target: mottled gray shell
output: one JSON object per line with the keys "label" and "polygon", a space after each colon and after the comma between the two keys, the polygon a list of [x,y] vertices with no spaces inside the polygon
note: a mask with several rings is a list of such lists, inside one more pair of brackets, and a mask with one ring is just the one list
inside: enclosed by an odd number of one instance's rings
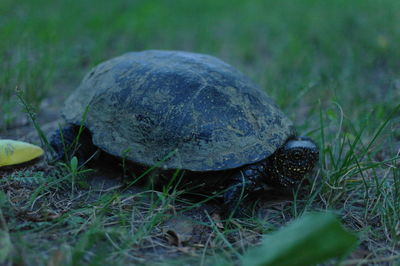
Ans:
{"label": "mottled gray shell", "polygon": [[99,64],[87,74],[76,91],[67,99],[63,114],[67,122],[80,125],[87,106],[88,108],[85,125],[91,131],[94,144],[110,154],[126,158],[134,162],[150,166],[162,161],[162,166],[168,169],[185,169],[193,171],[212,171],[229,169],[256,162],[266,158],[285,142],[288,137],[294,134],[292,123],[276,106],[271,99],[244,75],[231,66],[212,56],[187,52],[150,50],[141,52],[131,52]]}

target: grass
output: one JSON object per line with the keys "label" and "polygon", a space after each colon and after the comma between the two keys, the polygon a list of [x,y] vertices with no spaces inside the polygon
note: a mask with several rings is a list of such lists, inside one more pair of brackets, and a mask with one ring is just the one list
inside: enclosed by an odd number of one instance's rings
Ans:
{"label": "grass", "polygon": [[[309,195],[278,203],[268,203],[265,218],[231,219],[218,228],[218,219],[209,216],[200,204],[182,202],[178,191],[169,195],[149,189],[136,193],[119,193],[117,188],[90,187],[87,179],[60,166],[39,165],[15,170],[0,170],[1,208],[13,248],[12,263],[35,264],[55,263],[76,264],[87,262],[95,264],[132,262],[145,264],[151,261],[198,263],[204,264],[236,262],[249,245],[256,244],[261,235],[275,230],[290,220],[312,210],[335,210],[347,227],[361,235],[358,248],[343,264],[388,264],[400,259],[400,174],[399,170],[400,120],[399,112],[400,92],[400,29],[400,2],[395,0],[324,1],[320,0],[282,1],[170,1],[166,0],[138,1],[22,1],[2,0],[0,7],[0,137],[18,127],[24,114],[15,92],[16,87],[38,118],[46,114],[45,99],[57,99],[61,102],[78,84],[84,73],[101,61],[128,51],[148,49],[169,49],[195,51],[214,55],[236,66],[263,87],[294,121],[300,133],[313,137],[321,147],[320,164],[310,177]],[[162,231],[164,223],[172,214],[189,212],[193,226],[200,235],[195,235],[188,246],[177,248],[168,244]]]}

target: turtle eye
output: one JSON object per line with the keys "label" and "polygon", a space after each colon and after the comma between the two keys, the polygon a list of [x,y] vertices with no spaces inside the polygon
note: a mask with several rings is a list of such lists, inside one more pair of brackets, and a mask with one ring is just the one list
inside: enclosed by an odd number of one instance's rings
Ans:
{"label": "turtle eye", "polygon": [[294,151],[292,154],[292,158],[295,160],[300,160],[302,157],[302,153],[299,151]]}

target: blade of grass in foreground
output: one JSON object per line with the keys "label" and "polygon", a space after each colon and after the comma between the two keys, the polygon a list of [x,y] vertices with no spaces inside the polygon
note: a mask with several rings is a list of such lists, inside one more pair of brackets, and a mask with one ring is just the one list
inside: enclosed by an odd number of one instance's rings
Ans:
{"label": "blade of grass in foreground", "polygon": [[330,213],[310,213],[296,220],[292,223],[277,231],[265,237],[261,246],[251,249],[244,254],[242,261],[243,265],[304,265],[312,265],[323,262],[329,259],[344,256],[355,247],[357,240],[356,236],[346,231],[336,217]]}
{"label": "blade of grass in foreground", "polygon": [[6,198],[7,196],[1,190],[0,193],[0,264],[3,265],[12,252],[13,248],[8,230],[6,221],[2,211],[3,204],[6,202]]}

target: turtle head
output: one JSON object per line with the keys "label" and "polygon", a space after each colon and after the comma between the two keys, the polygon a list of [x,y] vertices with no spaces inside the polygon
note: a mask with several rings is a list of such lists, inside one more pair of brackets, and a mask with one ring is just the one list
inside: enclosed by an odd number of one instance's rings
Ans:
{"label": "turtle head", "polygon": [[308,137],[296,137],[288,139],[286,143],[275,152],[271,157],[272,162],[270,162],[271,168],[270,167],[273,183],[276,185],[287,188],[292,187],[299,183],[305,174],[312,170],[318,160],[319,154],[318,146]]}

